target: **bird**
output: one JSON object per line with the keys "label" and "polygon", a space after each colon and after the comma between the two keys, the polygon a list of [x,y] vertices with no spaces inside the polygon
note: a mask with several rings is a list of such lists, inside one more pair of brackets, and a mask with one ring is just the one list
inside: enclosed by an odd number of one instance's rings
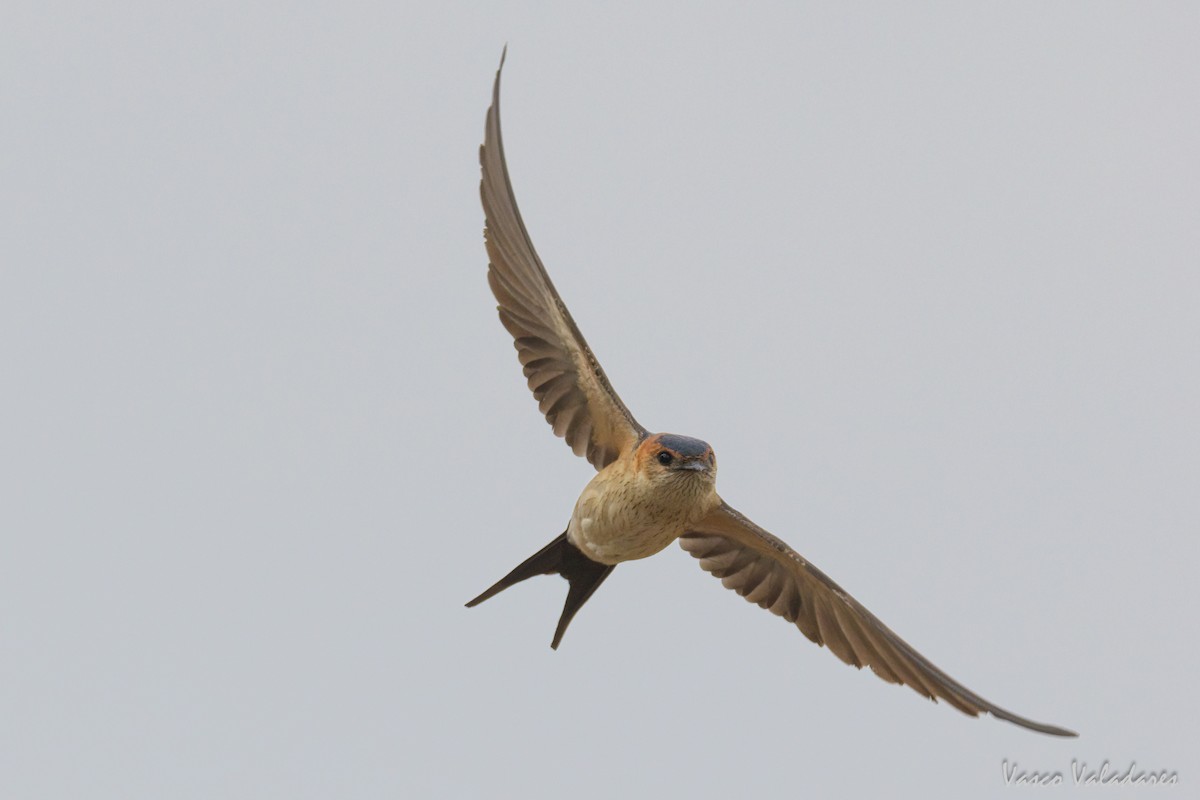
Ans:
{"label": "bird", "polygon": [[655,555],[676,542],[724,586],[797,627],[809,639],[860,670],[864,665],[885,681],[905,685],[934,702],[941,700],[972,717],[986,713],[1031,730],[1055,736],[1077,736],[1074,731],[1024,718],[989,702],[940,670],[822,572],[784,542],[726,503],[716,492],[717,462],[713,448],[703,440],[678,434],[651,432],[641,425],[619,397],[554,286],[533,245],[517,206],[505,158],[500,124],[500,84],[507,46],[497,68],[480,156],[485,248],[489,259],[488,278],[502,324],[512,336],[527,384],[552,430],[597,470],[578,498],[564,532],[465,605],[472,608],[517,583],[539,575],[559,575],[568,581],[568,592],[550,647],[557,649],[573,617],[619,564]]}

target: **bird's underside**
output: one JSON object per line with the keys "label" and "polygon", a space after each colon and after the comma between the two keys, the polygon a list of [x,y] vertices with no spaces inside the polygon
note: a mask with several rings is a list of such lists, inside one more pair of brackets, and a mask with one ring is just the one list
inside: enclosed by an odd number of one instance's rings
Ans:
{"label": "bird's underside", "polygon": [[[687,481],[715,480],[715,458],[709,471],[697,456],[671,444],[688,438],[650,433],[640,425],[619,398],[554,287],[533,246],[517,208],[505,162],[500,127],[500,73],[498,69],[480,155],[482,171],[481,196],[486,218],[485,240],[490,262],[488,276],[502,323],[511,334],[529,387],[554,432],[599,471],[589,488],[607,502],[621,503],[632,488],[657,479],[666,491],[686,496],[678,487],[700,486]],[[1035,731],[1060,736],[1076,736],[1069,730],[1020,717],[985,700],[942,672],[840,587],[783,542],[722,501],[713,491],[695,519],[687,517],[671,535],[701,566],[746,599],[794,624],[806,637],[858,668],[866,666],[886,681],[906,685],[929,699],[944,701],[972,717],[984,712]],[[570,528],[467,605],[474,606],[514,584],[539,574],[561,574],[571,587],[551,646],[557,647],[571,619],[614,567],[589,558],[581,538],[591,518],[581,521],[580,500]],[[640,513],[645,504],[638,501],[621,513]]]}

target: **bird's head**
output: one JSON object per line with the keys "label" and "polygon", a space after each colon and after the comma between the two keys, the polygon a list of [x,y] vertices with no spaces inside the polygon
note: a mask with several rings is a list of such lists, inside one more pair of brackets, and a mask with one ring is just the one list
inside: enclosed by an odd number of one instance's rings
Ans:
{"label": "bird's head", "polygon": [[715,455],[711,446],[704,441],[690,437],[666,433],[653,434],[641,442],[635,454],[637,469],[652,480],[673,483],[684,481],[690,484],[704,484],[711,485],[715,482],[717,470]]}

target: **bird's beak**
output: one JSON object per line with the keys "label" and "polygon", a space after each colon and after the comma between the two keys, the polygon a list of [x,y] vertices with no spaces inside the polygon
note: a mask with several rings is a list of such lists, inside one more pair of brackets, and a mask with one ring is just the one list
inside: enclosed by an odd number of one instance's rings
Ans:
{"label": "bird's beak", "polygon": [[705,460],[690,460],[682,463],[676,468],[683,470],[706,472],[710,471],[710,465]]}

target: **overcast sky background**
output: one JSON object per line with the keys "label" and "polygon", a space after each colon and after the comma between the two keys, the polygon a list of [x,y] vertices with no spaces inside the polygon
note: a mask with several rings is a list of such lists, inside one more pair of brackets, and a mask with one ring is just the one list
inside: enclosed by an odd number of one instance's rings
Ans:
{"label": "overcast sky background", "polygon": [[[1047,796],[1072,795],[1071,760],[1179,771],[1180,789],[1093,790],[1110,797],[1180,796],[1198,781],[1196,570],[1200,548],[1200,12],[1194,3],[876,6],[615,4],[578,9],[515,3],[14,3],[6,4],[0,49],[0,793],[8,798],[1009,796],[1000,763],[1066,776]],[[1080,731],[1079,740],[1051,739],[987,717],[976,721],[848,667],[783,622],[729,593],[678,548],[620,568],[576,618],[558,653],[548,647],[567,586],[555,577],[529,581],[470,611],[461,605],[559,533],[591,472],[540,419],[486,285],[477,157],[495,67],[507,41],[503,128],[516,195],[537,249],[620,394],[647,427],[703,437],[719,452],[721,494],[812,560],[945,671],[1013,712]]]}

